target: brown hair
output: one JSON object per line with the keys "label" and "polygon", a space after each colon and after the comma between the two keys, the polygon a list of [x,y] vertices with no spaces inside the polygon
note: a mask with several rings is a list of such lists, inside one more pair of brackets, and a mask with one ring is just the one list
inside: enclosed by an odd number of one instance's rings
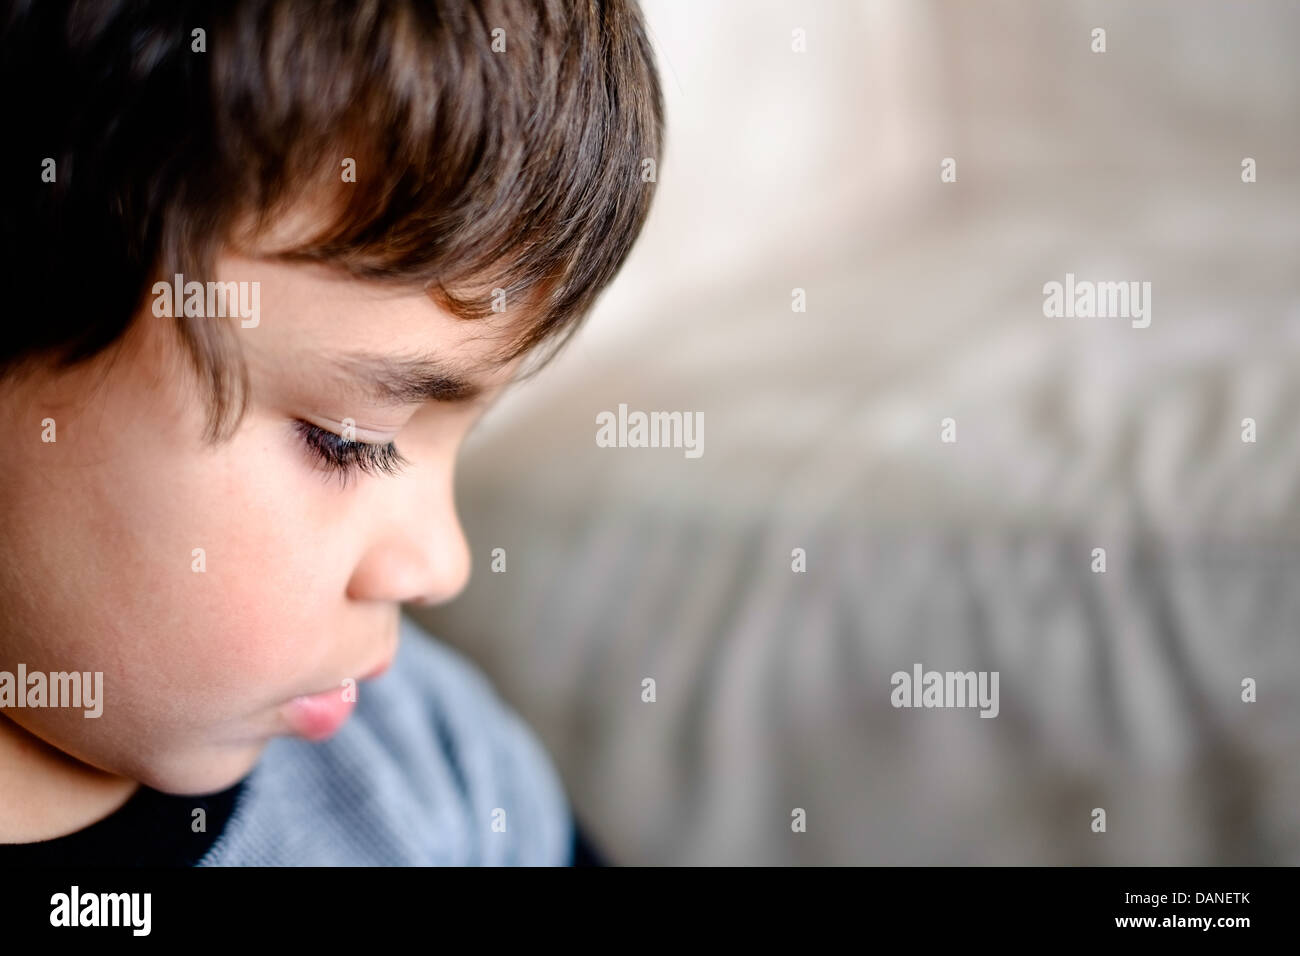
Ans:
{"label": "brown hair", "polygon": [[[0,227],[0,249],[11,310],[0,354],[0,371],[11,371],[35,356],[53,355],[65,367],[97,355],[126,331],[155,276],[204,279],[220,246],[261,233],[286,213],[307,204],[324,218],[275,254],[280,259],[326,263],[360,277],[421,286],[444,308],[466,320],[491,313],[491,299],[481,290],[503,289],[511,310],[527,315],[502,361],[550,341],[549,358],[570,336],[627,257],[653,199],[663,140],[663,102],[651,48],[636,0],[241,0],[227,3],[155,0],[66,5],[55,0],[13,0],[0,30],[0,80],[7,91],[0,114],[9,142],[0,160],[13,199]],[[241,419],[248,385],[227,324],[188,318],[175,323],[210,398],[209,438],[217,439]],[[59,297],[71,284],[90,305],[64,306]],[[343,159],[355,160],[356,182],[343,182]],[[54,182],[40,177],[45,157],[56,160]]]}

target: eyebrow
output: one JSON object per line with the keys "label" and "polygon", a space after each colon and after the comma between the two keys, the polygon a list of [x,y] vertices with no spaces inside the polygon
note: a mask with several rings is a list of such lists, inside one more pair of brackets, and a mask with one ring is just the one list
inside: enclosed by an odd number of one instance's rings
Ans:
{"label": "eyebrow", "polygon": [[322,356],[340,375],[359,386],[377,403],[393,405],[421,404],[429,401],[467,403],[483,397],[488,390],[465,374],[462,370],[433,356],[394,358],[377,354],[358,353],[342,355],[333,354]]}

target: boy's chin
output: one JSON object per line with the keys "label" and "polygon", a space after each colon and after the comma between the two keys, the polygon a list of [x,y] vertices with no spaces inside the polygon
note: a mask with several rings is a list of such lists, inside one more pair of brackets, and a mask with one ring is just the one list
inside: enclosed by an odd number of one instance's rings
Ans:
{"label": "boy's chin", "polygon": [[266,746],[267,741],[245,745],[239,749],[224,748],[218,752],[207,751],[178,760],[165,767],[151,767],[131,775],[140,783],[163,793],[176,796],[203,796],[227,790],[248,775],[256,765]]}

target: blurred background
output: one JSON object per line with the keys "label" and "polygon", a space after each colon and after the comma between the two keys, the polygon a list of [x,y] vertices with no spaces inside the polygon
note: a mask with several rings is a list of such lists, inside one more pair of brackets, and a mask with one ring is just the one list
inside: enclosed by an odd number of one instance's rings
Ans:
{"label": "blurred background", "polygon": [[[643,0],[668,105],[668,144],[654,212],[631,258],[578,337],[551,367],[506,395],[469,440],[458,477],[458,501],[475,556],[473,583],[458,601],[417,615],[430,632],[474,658],[549,747],[582,821],[613,862],[628,864],[1300,864],[1300,433],[1296,430],[1300,225],[1300,6],[1290,2],[1067,2]],[[1000,714],[891,707],[891,673],[925,669],[1000,672]],[[1045,318],[1043,283],[1078,279],[1151,282],[1151,326],[1140,330],[1123,318]],[[704,413],[703,450],[597,447],[596,415],[631,408]],[[1242,679],[1258,681],[1258,701],[1242,701]],[[806,549],[806,573],[792,572],[792,549]],[[791,832],[794,808],[807,811],[807,832]],[[940,421],[951,417],[958,440],[942,443]],[[944,158],[956,160],[956,182],[939,179]],[[1255,159],[1257,182],[1242,182],[1244,158]],[[505,549],[506,572],[491,571],[494,548]],[[794,288],[806,290],[806,312],[792,311]],[[1242,441],[1245,417],[1256,420],[1257,441]],[[656,681],[656,701],[642,702],[643,679]],[[1092,52],[1096,27],[1106,29],[1106,52]],[[1097,807],[1106,809],[1106,833],[1091,830]],[[1106,572],[1093,572],[1096,547],[1106,548]]]}

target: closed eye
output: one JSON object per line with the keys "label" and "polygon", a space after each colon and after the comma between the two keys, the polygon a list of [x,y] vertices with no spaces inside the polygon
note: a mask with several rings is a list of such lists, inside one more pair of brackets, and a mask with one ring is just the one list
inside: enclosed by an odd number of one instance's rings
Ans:
{"label": "closed eye", "polygon": [[339,476],[345,486],[349,478],[361,474],[376,474],[395,475],[410,463],[396,448],[393,443],[379,444],[350,440],[303,420],[296,420],[294,424],[300,438],[316,462],[328,473]]}

